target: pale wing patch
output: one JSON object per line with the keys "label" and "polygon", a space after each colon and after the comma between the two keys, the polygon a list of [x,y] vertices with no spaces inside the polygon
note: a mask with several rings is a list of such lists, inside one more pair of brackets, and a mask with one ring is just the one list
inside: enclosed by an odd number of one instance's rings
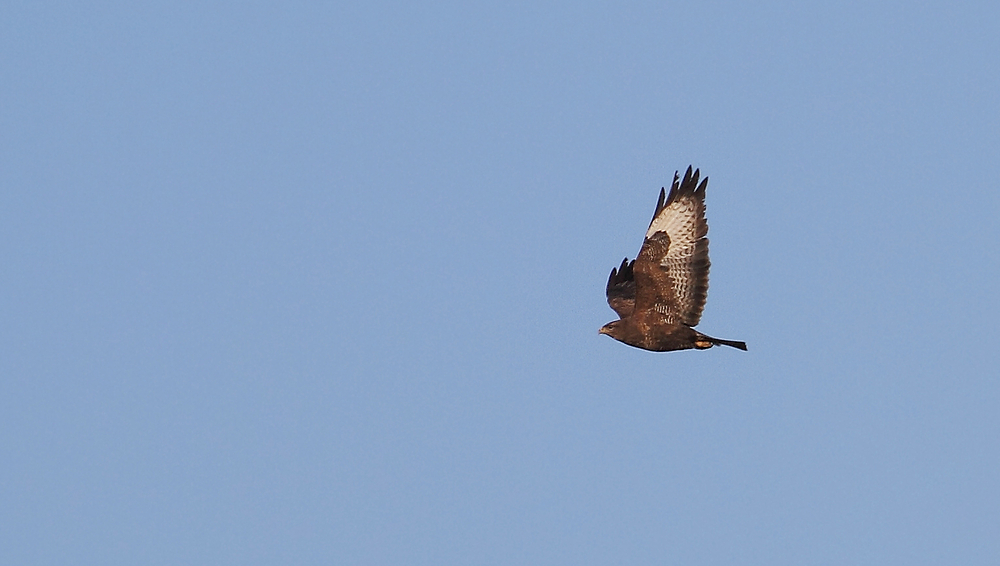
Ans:
{"label": "pale wing patch", "polygon": [[703,192],[692,193],[686,191],[682,194],[677,194],[673,200],[659,212],[652,222],[647,232],[647,238],[658,232],[665,232],[669,237],[670,246],[660,260],[660,264],[669,274],[672,289],[680,311],[680,318],[686,324],[693,326],[698,323],[707,297],[708,272],[709,266],[708,254],[707,225],[704,218]]}
{"label": "pale wing patch", "polygon": [[645,236],[647,238],[660,231],[666,232],[670,239],[671,244],[668,256],[674,255],[674,252],[692,245],[704,234],[698,234],[699,226],[705,224],[699,221],[703,214],[701,203],[692,197],[685,195],[664,208],[652,222]]}
{"label": "pale wing patch", "polygon": [[708,274],[710,263],[708,256],[708,238],[701,238],[695,245],[685,248],[687,253],[676,256],[668,255],[661,264],[671,275],[671,281],[674,295],[681,310],[681,318],[684,323],[693,326],[698,324],[707,298]]}

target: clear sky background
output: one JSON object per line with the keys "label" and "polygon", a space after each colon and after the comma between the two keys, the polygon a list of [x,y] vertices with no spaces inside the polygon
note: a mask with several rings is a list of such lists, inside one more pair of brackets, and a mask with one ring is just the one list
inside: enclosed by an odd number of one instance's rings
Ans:
{"label": "clear sky background", "polygon": [[[460,2],[157,2],[10,2],[0,14],[0,564],[455,564],[1000,564],[1000,10],[995,2]],[[632,349],[596,332],[615,317],[602,295],[610,268],[637,251],[661,187],[690,163],[710,177],[707,199],[713,272],[701,331],[750,346],[659,354]]]}

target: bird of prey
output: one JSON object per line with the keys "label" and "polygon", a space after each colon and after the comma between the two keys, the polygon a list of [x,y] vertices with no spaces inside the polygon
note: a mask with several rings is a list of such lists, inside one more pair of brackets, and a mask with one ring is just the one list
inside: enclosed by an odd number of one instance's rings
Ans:
{"label": "bird of prey", "polygon": [[689,167],[681,181],[676,171],[669,195],[662,188],[655,211],[637,258],[630,262],[626,257],[619,267],[612,269],[606,288],[607,302],[620,318],[603,326],[599,332],[634,347],[654,351],[668,351],[688,349],[707,349],[720,344],[747,351],[745,342],[712,338],[693,329],[700,320],[707,297],[709,268],[710,267],[704,199],[708,181],[707,177],[698,184],[700,171]]}

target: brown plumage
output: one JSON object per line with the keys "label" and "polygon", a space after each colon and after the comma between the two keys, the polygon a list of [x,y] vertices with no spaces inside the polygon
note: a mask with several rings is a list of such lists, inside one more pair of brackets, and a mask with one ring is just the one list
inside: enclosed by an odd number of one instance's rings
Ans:
{"label": "brown plumage", "polygon": [[662,188],[656,209],[637,258],[630,263],[626,257],[619,267],[612,269],[606,288],[607,301],[620,318],[603,326],[599,332],[634,347],[655,351],[669,351],[695,348],[706,349],[716,345],[725,345],[747,351],[745,342],[712,338],[693,329],[699,322],[707,298],[709,267],[708,243],[704,201],[708,178],[698,183],[700,171],[689,166],[682,181],[676,173],[669,195]]}

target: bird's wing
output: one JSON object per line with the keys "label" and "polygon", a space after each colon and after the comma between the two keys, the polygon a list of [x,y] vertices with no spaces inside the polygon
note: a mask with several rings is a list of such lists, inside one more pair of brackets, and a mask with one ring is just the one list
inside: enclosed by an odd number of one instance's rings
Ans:
{"label": "bird's wing", "polygon": [[634,260],[630,263],[626,257],[618,268],[613,268],[609,277],[606,289],[607,300],[610,307],[618,314],[620,318],[624,318],[632,314],[635,304],[635,292],[636,286],[633,271]]}
{"label": "bird's wing", "polygon": [[670,239],[666,232],[660,231],[646,238],[634,263],[633,269],[636,286],[636,296],[634,309],[636,313],[655,310],[671,324],[681,324],[680,310],[674,290],[669,271],[661,265],[660,259],[666,256],[670,247]]}
{"label": "bird's wing", "polygon": [[[689,168],[680,182],[676,173],[669,195],[662,188],[656,209],[634,268],[637,285],[636,308],[654,308],[673,322],[694,326],[699,323],[707,297],[709,271],[710,267],[704,199],[708,178],[699,182],[699,171]],[[643,288],[647,284],[654,285],[649,290]]]}

